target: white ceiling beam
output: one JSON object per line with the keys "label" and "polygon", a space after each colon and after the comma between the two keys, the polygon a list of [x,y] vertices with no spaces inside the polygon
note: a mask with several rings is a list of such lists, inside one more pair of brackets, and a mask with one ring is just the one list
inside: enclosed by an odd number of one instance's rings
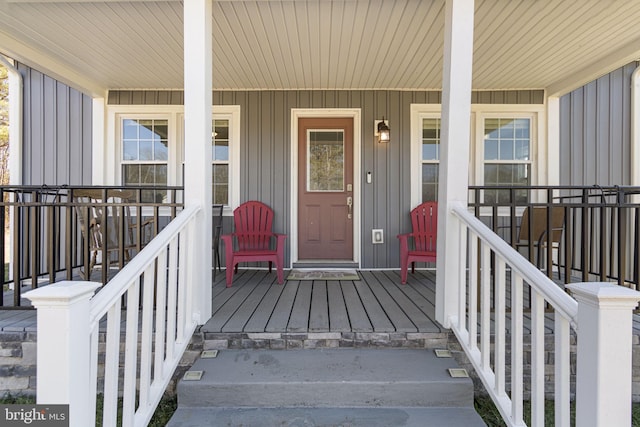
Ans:
{"label": "white ceiling beam", "polygon": [[547,87],[547,92],[549,96],[561,96],[568,93],[609,73],[633,61],[640,59],[640,38],[632,42],[625,45],[603,57],[598,59],[579,71],[571,73],[564,78],[553,83]]}
{"label": "white ceiling beam", "polygon": [[104,97],[108,88],[89,78],[84,74],[79,73],[76,69],[54,59],[50,56],[26,44],[15,39],[4,32],[0,31],[0,50],[9,57],[17,61],[34,68],[43,73],[65,84],[86,94],[96,97]]}
{"label": "white ceiling beam", "polygon": [[[123,1],[121,0],[0,0],[0,3],[9,3],[32,4],[61,3],[118,3]],[[126,0],[130,3],[137,2],[178,2],[182,0]]]}
{"label": "white ceiling beam", "polygon": [[[0,3],[9,3],[32,4],[57,3],[121,3],[123,0],[0,0]],[[283,0],[216,0],[217,3],[224,2],[256,2],[254,1],[263,2],[280,2]],[[160,2],[179,2],[184,0],[126,0],[128,3],[141,2],[155,3]],[[298,1],[302,2],[306,2],[309,0],[289,0],[294,2]],[[332,0],[324,0],[328,2]]]}

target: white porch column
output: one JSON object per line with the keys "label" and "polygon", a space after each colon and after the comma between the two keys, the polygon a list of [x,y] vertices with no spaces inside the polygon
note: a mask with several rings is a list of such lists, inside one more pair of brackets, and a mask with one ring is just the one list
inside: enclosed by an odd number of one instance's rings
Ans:
{"label": "white porch column", "polygon": [[[631,172],[631,186],[640,186],[640,66],[632,73],[631,90]],[[637,203],[640,198],[638,195],[634,195],[632,200]]]}
{"label": "white porch column", "polygon": [[184,168],[185,206],[201,205],[202,213],[198,216],[196,228],[199,232],[190,244],[189,253],[190,262],[188,284],[193,287],[193,308],[199,324],[206,322],[211,315],[212,254],[212,184],[211,146],[212,128],[212,0],[184,0],[184,100],[185,130],[185,164]]}
{"label": "white porch column", "polygon": [[538,172],[543,173],[538,176],[546,176],[547,180],[546,185],[552,185],[556,186],[560,184],[560,101],[560,97],[548,97],[547,100],[547,151],[547,160],[546,169]]}
{"label": "white porch column", "polygon": [[105,160],[112,156],[105,156],[106,109],[106,98],[93,98],[92,101],[92,181],[93,185],[98,185],[105,184]]}
{"label": "white porch column", "polygon": [[23,295],[32,301],[37,310],[37,404],[69,404],[70,426],[86,426],[93,422],[95,415],[90,413],[90,397],[95,396],[96,390],[90,390],[90,340],[90,299],[100,284],[92,282],[77,282],[66,281],[30,291]]}
{"label": "white porch column", "polygon": [[462,279],[459,275],[460,268],[459,249],[460,244],[458,222],[451,212],[452,205],[458,203],[467,205],[468,193],[471,92],[474,16],[474,0],[446,0],[442,104],[441,151],[439,178],[439,195],[437,258],[436,302],[436,319],[446,327],[450,327],[449,316],[457,314],[458,280]]}
{"label": "white porch column", "polygon": [[22,185],[22,164],[23,130],[23,79],[18,69],[0,53],[0,63],[8,70],[9,92],[11,99],[9,106],[9,171],[10,175],[9,180],[10,185]]}
{"label": "white porch column", "polygon": [[631,425],[632,381],[632,334],[633,310],[640,300],[640,292],[608,283],[592,283],[578,283],[567,286],[578,302],[578,320],[576,398],[576,425],[589,427],[620,426]]}

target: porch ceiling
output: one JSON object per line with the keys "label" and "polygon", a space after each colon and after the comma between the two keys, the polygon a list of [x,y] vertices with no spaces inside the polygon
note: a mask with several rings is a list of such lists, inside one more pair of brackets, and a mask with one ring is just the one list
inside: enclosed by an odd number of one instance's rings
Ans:
{"label": "porch ceiling", "polygon": [[[441,87],[445,0],[358,0],[260,1],[217,0],[213,8],[213,83],[216,90],[248,89],[437,89]],[[0,52],[92,94],[101,95],[108,89],[159,88],[183,88],[183,6],[181,1],[0,0]],[[640,2],[631,0],[476,0],[473,89],[545,88],[552,94],[561,94],[640,57],[640,33],[636,30],[640,17]]]}

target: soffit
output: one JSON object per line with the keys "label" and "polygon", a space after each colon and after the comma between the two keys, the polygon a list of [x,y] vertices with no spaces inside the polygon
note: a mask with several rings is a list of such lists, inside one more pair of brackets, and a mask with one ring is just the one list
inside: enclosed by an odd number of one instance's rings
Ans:
{"label": "soffit", "polygon": [[[445,0],[372,0],[242,1],[214,1],[213,8],[213,85],[216,90],[255,89],[436,89],[441,88]],[[66,82],[90,89],[183,88],[183,3],[178,1],[68,1],[50,0],[14,1],[0,0],[0,51]],[[552,88],[562,92],[639,57],[640,35],[636,29],[640,18],[640,2],[615,0],[475,0],[473,89],[498,89]]]}

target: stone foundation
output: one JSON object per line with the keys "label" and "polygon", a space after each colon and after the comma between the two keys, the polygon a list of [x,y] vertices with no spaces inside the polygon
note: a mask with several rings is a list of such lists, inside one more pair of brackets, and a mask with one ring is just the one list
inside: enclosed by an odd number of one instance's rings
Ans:
{"label": "stone foundation", "polygon": [[297,333],[212,333],[206,332],[201,334],[204,350],[215,349],[302,349],[325,348],[430,348],[445,348],[449,340],[449,333],[377,333],[343,332],[315,333],[311,332]]}
{"label": "stone foundation", "polygon": [[[359,332],[327,333],[323,332],[293,333],[214,333],[197,331],[193,336],[190,343],[177,368],[166,394],[174,395],[177,382],[191,366],[203,350],[248,349],[283,349],[346,348],[402,348],[423,349],[449,348],[460,365],[468,370],[474,382],[477,395],[486,395],[485,389],[452,332],[434,333],[381,333]],[[0,332],[0,396],[10,395],[36,395],[36,332]],[[547,397],[552,399],[554,370],[553,336],[549,335],[545,339],[545,377],[547,384]],[[640,402],[640,336],[633,335],[633,402]],[[525,377],[530,374],[530,346],[525,335],[524,373]],[[571,344],[572,396],[575,389],[575,337]],[[99,348],[99,373],[103,372],[104,354],[104,337],[101,333]],[[509,351],[506,356],[507,370],[507,391],[510,383],[509,365],[511,357]],[[529,397],[530,388],[529,384],[525,384],[525,398]],[[122,364],[125,357],[120,358]]]}
{"label": "stone foundation", "polygon": [[2,331],[0,334],[0,396],[13,395],[35,395],[36,391],[36,340],[37,334],[34,332],[8,332]]}

